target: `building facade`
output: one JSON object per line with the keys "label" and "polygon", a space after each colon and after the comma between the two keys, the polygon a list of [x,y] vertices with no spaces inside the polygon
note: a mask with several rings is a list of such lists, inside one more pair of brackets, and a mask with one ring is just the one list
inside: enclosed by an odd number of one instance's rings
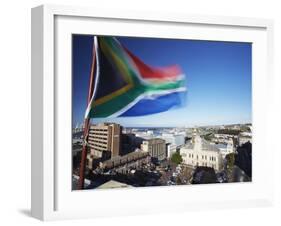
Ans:
{"label": "building facade", "polygon": [[117,172],[122,173],[126,173],[132,169],[137,169],[141,167],[145,164],[149,164],[151,159],[148,152],[147,152],[139,150],[134,152],[133,152],[123,156],[117,156],[108,160],[99,163],[99,168],[106,171],[107,170],[113,170],[113,169]]}
{"label": "building facade", "polygon": [[223,166],[222,155],[219,149],[214,145],[212,145],[197,134],[193,134],[192,140],[187,144],[183,146],[180,150],[180,153],[183,159],[183,163],[190,166],[194,167],[198,166],[202,166],[214,168],[215,170],[219,171],[221,170]]}
{"label": "building facade", "polygon": [[88,138],[87,141],[87,145],[90,151],[87,157],[88,161],[88,165],[91,170],[92,166],[95,159],[104,160],[106,160],[120,155],[121,135],[122,128],[119,124],[111,123],[101,123],[103,124],[91,125],[90,125]]}
{"label": "building facade", "polygon": [[176,151],[177,149],[177,146],[174,144],[168,143],[167,145],[166,143],[167,153],[167,158],[169,158],[169,160]]}
{"label": "building facade", "polygon": [[145,140],[141,145],[141,149],[144,151],[149,153],[152,158],[152,159],[156,160],[161,161],[165,159],[166,159],[166,145],[165,140],[158,138],[151,138],[153,139]]}

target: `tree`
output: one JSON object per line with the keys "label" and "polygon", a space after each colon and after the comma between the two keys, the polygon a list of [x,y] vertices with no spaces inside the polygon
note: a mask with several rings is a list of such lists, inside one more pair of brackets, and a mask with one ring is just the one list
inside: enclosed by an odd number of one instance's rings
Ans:
{"label": "tree", "polygon": [[179,164],[183,161],[182,157],[179,152],[176,152],[172,155],[171,160],[171,161],[177,164]]}
{"label": "tree", "polygon": [[227,169],[233,170],[231,169],[234,167],[235,159],[235,154],[233,153],[228,154],[226,155],[227,165]]}
{"label": "tree", "polygon": [[214,136],[213,133],[209,133],[204,135],[204,139],[208,141],[211,141]]}
{"label": "tree", "polygon": [[235,162],[234,164],[238,166],[241,169],[250,177],[252,177],[252,144],[249,142],[248,142],[237,148],[237,154],[235,158]]}
{"label": "tree", "polygon": [[230,182],[234,182],[233,171],[235,163],[235,154],[233,153],[229,153],[231,154],[227,154],[225,158],[226,160],[225,171],[227,175],[227,181]]}

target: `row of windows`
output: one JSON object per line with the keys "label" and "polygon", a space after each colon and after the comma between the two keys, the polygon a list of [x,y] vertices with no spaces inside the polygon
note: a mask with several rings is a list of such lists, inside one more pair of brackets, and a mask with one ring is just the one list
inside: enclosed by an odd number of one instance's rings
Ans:
{"label": "row of windows", "polygon": [[91,147],[99,147],[105,149],[107,149],[107,145],[103,144],[91,143],[89,143]]}
{"label": "row of windows", "polygon": [[89,139],[89,143],[93,142],[91,143],[95,142],[93,143],[98,143],[107,145],[107,141],[106,140],[104,141],[105,140],[95,139]]}
{"label": "row of windows", "polygon": [[149,145],[149,150],[152,156],[155,157],[161,155],[165,152],[165,148],[162,146],[164,145],[158,144],[150,146]]}
{"label": "row of windows", "polygon": [[163,150],[159,149],[155,149],[151,151],[150,152],[152,157],[154,157],[165,154],[165,150],[161,149]]}
{"label": "row of windows", "polygon": [[107,132],[109,130],[105,129],[100,129],[92,128],[89,130],[96,131],[103,131]]}
{"label": "row of windows", "polygon": [[98,149],[101,150],[106,150],[106,147],[103,145],[95,144],[91,144],[92,146],[93,148],[93,146]]}
{"label": "row of windows", "polygon": [[216,157],[211,156],[210,159],[212,161],[216,161]]}
{"label": "row of windows", "polygon": [[94,137],[90,137],[89,136],[88,141],[98,141],[107,142],[108,140],[109,139],[105,139]]}
{"label": "row of windows", "polygon": [[107,133],[100,133],[94,132],[90,132],[90,135],[105,136],[107,136]]}
{"label": "row of windows", "polygon": [[[212,156],[209,157],[210,161],[216,161],[216,157]],[[203,155],[201,156],[202,160],[207,160],[207,155]],[[194,158],[194,157],[193,153],[191,153],[193,154],[189,153],[189,158]],[[199,158],[199,157],[197,154],[196,157],[197,161]]]}
{"label": "row of windows", "polygon": [[[208,165],[208,163],[206,162],[204,162],[200,164],[197,162],[196,161],[196,166],[203,166],[215,168],[215,164]],[[192,159],[192,165],[194,165],[194,161]]]}

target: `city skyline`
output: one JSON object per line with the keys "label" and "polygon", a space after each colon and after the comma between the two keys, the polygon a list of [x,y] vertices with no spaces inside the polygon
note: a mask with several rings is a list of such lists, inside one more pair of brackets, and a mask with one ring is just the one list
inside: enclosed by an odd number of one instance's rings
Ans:
{"label": "city skyline", "polygon": [[194,128],[190,130],[185,128],[180,128],[176,130],[169,128],[142,129],[122,130],[122,125],[115,123],[101,123],[99,124],[90,126],[89,133],[87,137],[87,147],[86,178],[84,187],[79,187],[77,183],[79,178],[78,174],[79,166],[79,157],[82,150],[83,140],[79,129],[73,132],[73,172],[72,185],[74,190],[81,189],[103,189],[157,186],[184,185],[218,183],[247,182],[251,182],[252,172],[252,138],[251,125],[234,125],[222,128],[210,127]]}
{"label": "city skyline", "polygon": [[[143,127],[196,126],[219,125],[246,123],[251,123],[252,106],[251,95],[251,43],[245,43],[219,42],[210,41],[188,40],[179,40],[144,38],[134,38],[118,37],[118,40],[127,48],[146,63],[155,66],[165,66],[175,64],[179,65],[187,77],[187,88],[188,90],[186,107],[152,115],[137,117],[92,119],[92,123],[107,122],[115,122],[128,127]],[[73,35],[73,126],[82,123],[86,107],[86,101],[92,55],[93,36],[85,35]]]}

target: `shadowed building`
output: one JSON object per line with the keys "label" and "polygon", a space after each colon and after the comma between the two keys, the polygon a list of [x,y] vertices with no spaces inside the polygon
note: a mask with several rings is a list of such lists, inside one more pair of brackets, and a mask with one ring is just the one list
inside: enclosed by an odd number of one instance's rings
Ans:
{"label": "shadowed building", "polygon": [[141,149],[144,151],[149,152],[150,156],[155,160],[161,161],[165,159],[166,159],[166,145],[165,140],[158,138],[152,138],[154,139],[145,140],[141,145]]}
{"label": "shadowed building", "polygon": [[113,169],[117,172],[122,173],[126,173],[131,169],[133,168],[136,169],[140,168],[142,165],[150,163],[150,158],[149,153],[139,150],[138,151],[132,152],[126,155],[122,156],[117,156],[108,160],[99,163],[100,170],[101,169],[105,170],[109,170]]}
{"label": "shadowed building", "polygon": [[120,154],[123,155],[125,155],[129,153],[133,152],[137,149],[140,149],[142,143],[145,139],[141,137],[137,137],[135,134],[131,133],[122,133],[122,137],[121,141],[122,145],[121,144],[122,149]]}

